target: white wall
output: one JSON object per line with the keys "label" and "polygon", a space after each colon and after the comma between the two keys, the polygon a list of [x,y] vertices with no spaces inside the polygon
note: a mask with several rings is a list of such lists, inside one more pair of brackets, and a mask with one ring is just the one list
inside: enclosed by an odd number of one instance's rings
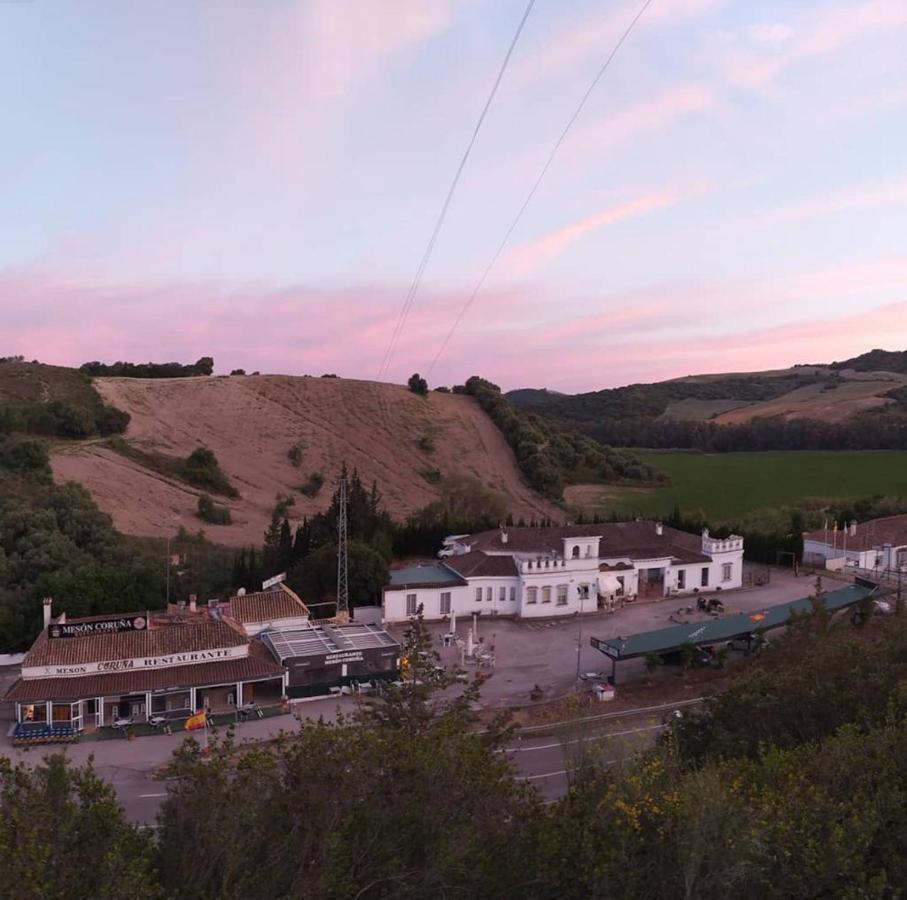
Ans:
{"label": "white wall", "polygon": [[383,596],[383,617],[385,623],[406,622],[409,618],[406,611],[406,599],[408,594],[415,594],[417,607],[420,603],[423,607],[423,615],[426,620],[438,620],[442,618],[440,610],[441,592],[451,592],[451,607],[459,614],[466,611],[467,603],[470,594],[467,586],[435,586],[406,589],[385,589]]}

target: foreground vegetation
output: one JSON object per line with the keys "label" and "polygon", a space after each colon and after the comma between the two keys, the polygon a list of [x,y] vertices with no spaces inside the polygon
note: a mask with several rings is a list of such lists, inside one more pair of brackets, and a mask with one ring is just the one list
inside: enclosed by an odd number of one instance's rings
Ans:
{"label": "foreground vegetation", "polygon": [[640,458],[645,464],[664,470],[670,476],[670,486],[648,489],[613,487],[602,491],[591,490],[583,492],[585,513],[665,517],[676,505],[687,511],[698,511],[712,522],[740,520],[763,508],[793,506],[811,497],[844,500],[881,494],[907,497],[907,451],[792,451],[710,455],[694,452],[639,452]]}
{"label": "foreground vegetation", "polygon": [[0,867],[16,898],[164,897],[176,900],[295,898],[495,898],[671,900],[678,898],[903,898],[907,881],[907,701],[907,627],[899,620],[853,627],[815,615],[803,618],[723,694],[674,726],[655,748],[618,767],[608,763],[609,750],[581,756],[567,797],[546,807],[526,783],[516,780],[500,748],[509,735],[501,720],[477,734],[475,683],[451,697],[452,673],[437,672],[426,631],[416,619],[404,641],[412,678],[380,702],[334,724],[310,724],[268,746],[238,748],[229,737],[214,740],[209,754],[190,738],[175,755],[157,828],[153,833],[128,825],[105,783],[57,758],[33,768],[0,765]]}

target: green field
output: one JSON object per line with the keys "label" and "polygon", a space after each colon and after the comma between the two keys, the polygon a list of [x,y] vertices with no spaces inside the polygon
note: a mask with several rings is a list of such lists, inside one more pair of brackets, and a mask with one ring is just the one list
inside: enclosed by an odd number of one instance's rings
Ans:
{"label": "green field", "polygon": [[788,451],[720,454],[674,451],[643,451],[638,454],[643,462],[668,473],[672,482],[671,487],[652,489],[598,485],[574,485],[564,493],[568,504],[587,513],[665,516],[677,505],[686,512],[702,508],[710,521],[717,522],[740,518],[757,509],[790,505],[807,498],[850,499],[878,494],[907,497],[907,451]]}

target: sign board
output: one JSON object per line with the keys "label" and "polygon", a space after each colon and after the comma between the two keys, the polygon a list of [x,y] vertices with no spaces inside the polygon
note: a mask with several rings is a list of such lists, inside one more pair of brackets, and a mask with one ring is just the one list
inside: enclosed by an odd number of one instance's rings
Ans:
{"label": "sign board", "polygon": [[284,572],[265,580],[262,584],[262,590],[265,591],[272,587],[285,581],[288,573]]}
{"label": "sign board", "polygon": [[113,617],[84,622],[64,623],[54,623],[48,626],[48,637],[52,639],[78,637],[89,635],[108,634],[136,631],[142,631],[147,629],[147,619],[142,615]]}
{"label": "sign board", "polygon": [[245,657],[248,653],[248,648],[245,644],[233,647],[173,653],[167,655],[143,657],[127,659],[101,660],[77,664],[41,666],[22,668],[22,679],[48,677],[65,677],[153,669],[162,669],[201,663],[216,662]]}

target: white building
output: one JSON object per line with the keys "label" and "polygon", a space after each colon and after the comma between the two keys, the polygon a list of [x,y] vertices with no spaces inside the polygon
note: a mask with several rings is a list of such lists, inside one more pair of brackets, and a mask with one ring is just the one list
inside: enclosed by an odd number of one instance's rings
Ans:
{"label": "white building", "polygon": [[742,585],[743,539],[737,535],[724,539],[712,538],[707,531],[695,536],[654,522],[633,522],[539,528],[509,528],[447,538],[439,555],[442,561],[391,571],[391,580],[382,597],[385,622],[405,621],[421,605],[426,619],[440,619],[454,611],[458,614],[506,615],[525,618],[569,615],[611,604],[618,598],[656,597],[738,588]]}
{"label": "white building", "polygon": [[828,527],[804,533],[803,562],[812,565],[826,565],[830,568],[839,568],[845,565],[880,572],[907,572],[907,515],[898,515],[871,520],[864,523],[850,522],[841,527]]}

